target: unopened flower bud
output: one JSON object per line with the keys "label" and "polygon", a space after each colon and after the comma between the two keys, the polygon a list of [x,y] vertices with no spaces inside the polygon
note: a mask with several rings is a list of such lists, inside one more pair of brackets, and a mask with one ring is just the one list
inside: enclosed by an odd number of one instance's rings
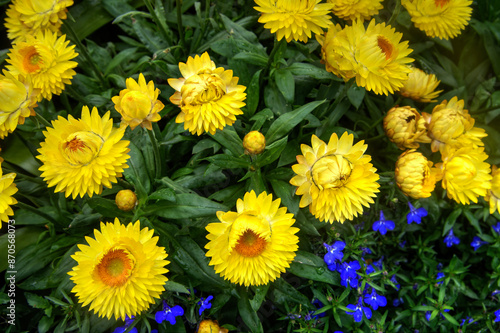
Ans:
{"label": "unopened flower bud", "polygon": [[133,209],[136,205],[137,201],[137,197],[133,191],[126,189],[128,190],[122,190],[118,192],[115,198],[115,201],[118,208],[123,211],[129,211]]}
{"label": "unopened flower bud", "polygon": [[383,127],[388,138],[398,146],[401,150],[405,150],[407,148],[418,148],[419,146],[418,142],[430,142],[430,139],[426,136],[425,122],[417,110],[408,106],[404,106],[402,107],[394,107],[389,110],[383,121]]}
{"label": "unopened flower bud", "polygon": [[244,137],[243,142],[243,146],[245,149],[246,153],[254,155],[257,155],[263,152],[265,148],[266,144],[266,142],[265,138],[263,134],[257,131],[251,131]]}
{"label": "unopened flower bud", "polygon": [[412,149],[400,155],[396,163],[395,176],[398,187],[407,195],[415,199],[425,198],[430,196],[435,187],[435,183],[440,179],[440,172],[437,168],[432,168],[433,163],[420,153]]}
{"label": "unopened flower bud", "polygon": [[198,333],[227,333],[228,331],[227,329],[219,326],[217,321],[215,320],[206,319],[200,322],[197,332]]}

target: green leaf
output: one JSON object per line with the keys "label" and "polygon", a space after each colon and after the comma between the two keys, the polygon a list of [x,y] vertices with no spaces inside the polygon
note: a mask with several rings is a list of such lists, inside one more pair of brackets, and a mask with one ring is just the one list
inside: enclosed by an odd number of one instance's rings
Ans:
{"label": "green leaf", "polygon": [[255,293],[254,297],[250,301],[251,306],[254,311],[258,311],[260,308],[263,302],[266,298],[266,296],[270,286],[269,282],[268,284],[255,287],[254,288]]}
{"label": "green leaf", "polygon": [[297,251],[296,256],[294,260],[291,264],[288,270],[291,273],[300,277],[316,281],[327,283],[333,285],[340,286],[340,279],[338,274],[333,274],[326,266],[323,260],[319,257],[311,253],[303,251]]}
{"label": "green leaf", "polygon": [[287,68],[294,76],[304,76],[311,77],[318,80],[336,80],[343,81],[333,74],[325,70],[324,66],[318,67],[312,64],[306,63],[295,62]]}
{"label": "green leaf", "polygon": [[248,52],[249,51],[244,51],[236,54],[232,59],[236,60],[240,60],[246,63],[258,66],[259,67],[266,67],[268,61],[268,57],[266,55]]}
{"label": "green leaf", "polygon": [[171,281],[167,281],[164,285],[166,290],[172,292],[188,294],[190,294],[189,290],[183,285],[179,283]]}
{"label": "green leaf", "polygon": [[443,231],[442,236],[445,236],[452,228],[455,223],[456,219],[462,214],[462,210],[459,206],[452,211],[452,212],[446,219],[445,225]]}
{"label": "green leaf", "polygon": [[237,157],[236,157],[229,155],[223,154],[219,154],[206,158],[208,161],[221,168],[222,169],[243,168],[247,169],[250,165],[250,161],[246,160],[249,158],[247,156]]}
{"label": "green leaf", "polygon": [[108,199],[96,196],[87,199],[86,202],[94,211],[106,217],[110,218],[128,216],[125,212],[120,210],[117,206],[115,201]]}
{"label": "green leaf", "polygon": [[250,330],[253,333],[264,332],[263,329],[262,324],[256,312],[252,307],[249,301],[248,296],[246,290],[241,290],[240,294],[240,298],[238,301],[238,306],[239,314],[245,324]]}
{"label": "green leaf", "polygon": [[274,76],[275,82],[279,90],[283,95],[288,103],[293,103],[294,99],[295,91],[295,84],[294,79],[292,73],[285,68],[281,68],[283,69],[278,69],[274,71]]}
{"label": "green leaf", "polygon": [[445,318],[447,320],[451,323],[456,326],[459,326],[459,324],[457,320],[448,313],[443,311],[442,313],[441,311],[442,314]]}
{"label": "green leaf", "polygon": [[257,160],[256,164],[260,167],[262,167],[269,164],[273,162],[279,158],[287,143],[288,136],[285,137],[271,144],[266,146],[264,152],[260,155],[258,155]]}
{"label": "green leaf", "polygon": [[[282,278],[278,278],[272,283],[271,287],[272,293],[277,304],[282,304],[292,302],[297,304],[301,304],[304,307],[308,308],[312,308],[309,299],[290,284]],[[296,280],[295,283],[299,283]]]}
{"label": "green leaf", "polygon": [[[39,309],[45,309],[51,306],[49,302],[44,298],[40,296],[27,292],[24,293],[24,294],[29,305],[34,308]],[[66,302],[65,305],[67,305]]]}
{"label": "green leaf", "polygon": [[366,91],[364,87],[359,87],[356,85],[352,85],[347,91],[347,96],[352,105],[356,107],[358,110],[360,106],[363,102]]}
{"label": "green leaf", "polygon": [[151,181],[148,174],[143,155],[139,148],[131,141],[129,145],[130,150],[128,154],[130,157],[127,162],[129,168],[125,169],[123,173],[126,179],[134,185],[139,199],[147,196],[151,189]]}
{"label": "green leaf", "polygon": [[223,131],[218,130],[215,135],[210,134],[211,137],[224,147],[228,149],[234,156],[240,156],[244,154],[243,142],[236,132],[233,127],[226,126]]}
{"label": "green leaf", "polygon": [[154,192],[150,195],[148,196],[148,200],[164,200],[172,202],[176,202],[175,192],[173,189],[169,188],[163,188]]}
{"label": "green leaf", "polygon": [[299,201],[300,201],[298,196],[294,196],[295,187],[288,183],[284,181],[273,179],[268,179],[271,185],[276,196],[281,199],[283,206],[287,207],[288,211],[296,216],[299,210]]}
{"label": "green leaf", "polygon": [[482,235],[482,231],[479,224],[479,220],[475,217],[471,211],[467,209],[468,210],[464,210],[464,214],[473,227],[477,230],[480,235]]}
{"label": "green leaf", "polygon": [[148,205],[144,210],[146,214],[155,214],[162,217],[170,219],[199,218],[197,217],[215,216],[217,211],[228,211],[228,208],[224,205],[215,202],[209,199],[205,198],[193,193],[176,194],[176,202],[164,201],[160,201],[155,204]]}
{"label": "green leaf", "polygon": [[108,63],[104,72],[104,76],[110,73],[113,69],[120,65],[124,62],[128,60],[137,53],[137,48],[129,48],[124,50],[119,53]]}
{"label": "green leaf", "polygon": [[246,110],[245,115],[248,117],[252,117],[257,109],[259,103],[260,93],[260,75],[263,70],[259,70],[254,73],[250,82],[246,90],[247,95],[246,104]]}

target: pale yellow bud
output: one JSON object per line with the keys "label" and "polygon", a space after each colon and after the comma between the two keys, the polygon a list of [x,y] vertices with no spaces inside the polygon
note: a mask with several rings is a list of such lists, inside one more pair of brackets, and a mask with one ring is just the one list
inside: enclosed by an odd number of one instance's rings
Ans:
{"label": "pale yellow bud", "polygon": [[253,155],[257,155],[263,152],[265,148],[266,144],[266,142],[265,138],[263,134],[257,131],[251,131],[244,137],[243,142],[243,146],[248,153]]}
{"label": "pale yellow bud", "polygon": [[430,142],[430,140],[427,136],[424,121],[423,119],[417,110],[408,106],[401,107],[394,107],[389,110],[383,121],[384,130],[389,139],[397,145],[401,150],[405,150],[407,148],[418,148],[419,146],[418,142]]}
{"label": "pale yellow bud", "polygon": [[215,320],[205,319],[200,323],[198,328],[197,333],[227,333],[228,331],[227,329],[219,326],[217,321]]}
{"label": "pale yellow bud", "polygon": [[136,205],[137,201],[137,197],[133,191],[127,189],[125,190],[120,190],[117,194],[115,198],[115,201],[118,208],[123,211],[129,211],[133,209]]}
{"label": "pale yellow bud", "polygon": [[434,189],[436,183],[440,177],[440,172],[437,168],[432,168],[433,163],[420,153],[412,149],[400,155],[396,163],[395,173],[396,183],[403,193],[415,199],[424,198],[429,197]]}
{"label": "pale yellow bud", "polygon": [[490,214],[492,214],[496,211],[500,212],[500,170],[496,165],[492,165],[492,173],[491,188],[486,195],[485,198],[486,201],[489,202],[490,210]]}

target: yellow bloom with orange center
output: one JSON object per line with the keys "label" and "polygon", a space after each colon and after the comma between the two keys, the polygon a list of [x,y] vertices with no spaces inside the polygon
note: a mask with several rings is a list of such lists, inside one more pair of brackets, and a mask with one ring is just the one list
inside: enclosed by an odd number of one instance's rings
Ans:
{"label": "yellow bloom with orange center", "polygon": [[313,134],[311,141],[313,146],[301,145],[302,155],[297,156],[298,164],[293,165],[292,169],[297,174],[289,181],[292,185],[297,186],[296,195],[302,195],[300,207],[309,206],[310,212],[321,221],[331,222],[336,221],[342,223],[346,220],[351,220],[363,211],[363,206],[367,207],[374,202],[372,198],[376,196],[379,186],[377,182],[379,177],[371,162],[371,156],[364,154],[367,148],[363,140],[353,145],[354,136],[345,132],[339,139],[336,133],[331,135],[328,145]]}
{"label": "yellow bloom with orange center", "polygon": [[493,165],[491,175],[492,176],[491,183],[491,187],[485,196],[485,200],[489,203],[489,209],[491,215],[496,211],[500,213],[500,169],[495,165]]}
{"label": "yellow bloom with orange center", "polygon": [[292,214],[287,212],[287,207],[280,207],[281,199],[273,200],[271,195],[264,192],[257,196],[254,191],[245,193],[243,200],[239,198],[236,205],[237,212],[217,212],[217,216],[220,222],[208,224],[206,228],[209,233],[207,237],[209,241],[205,247],[208,251],[205,256],[212,258],[209,264],[215,267],[214,271],[233,283],[246,286],[255,285],[264,285],[276,279],[288,268],[295,257],[299,239],[295,234],[300,230],[292,226],[295,221]]}
{"label": "yellow bloom with orange center", "polygon": [[441,39],[449,39],[458,36],[461,32],[468,24],[471,16],[472,10],[472,0],[402,0],[401,3],[406,9],[410,15],[412,21],[417,28],[425,32],[428,37],[437,37]]}
{"label": "yellow bloom with orange center", "polygon": [[132,78],[128,78],[126,81],[126,86],[127,88],[120,91],[119,96],[112,97],[112,100],[115,105],[115,109],[122,115],[122,123],[129,125],[132,130],[139,125],[148,129],[148,130],[152,130],[152,122],[158,122],[161,118],[159,112],[164,108],[164,104],[157,99],[160,92],[158,88],[155,89],[153,81],[146,82],[144,76],[141,72],[137,82]]}
{"label": "yellow bloom with orange center", "polygon": [[466,147],[457,148],[446,145],[441,154],[443,162],[436,165],[437,168],[441,169],[442,175],[442,187],[447,190],[447,198],[453,198],[456,202],[464,204],[470,204],[470,200],[477,204],[479,196],[485,196],[491,188],[491,182],[492,178],[490,164],[484,162],[489,156],[484,152],[484,147],[464,146]]}
{"label": "yellow bloom with orange center", "polygon": [[336,16],[345,20],[349,20],[353,21],[358,20],[367,20],[378,13],[383,7],[382,3],[381,5],[382,0],[327,0],[327,2],[332,3],[334,6],[332,10]]}
{"label": "yellow bloom with orange center", "polygon": [[15,173],[11,173],[4,175],[3,171],[0,166],[0,230],[2,227],[2,221],[8,223],[10,216],[15,215],[11,207],[11,206],[17,203],[17,200],[12,196],[19,190],[14,182],[16,175]]}
{"label": "yellow bloom with orange center", "polygon": [[253,8],[261,13],[258,21],[264,24],[264,28],[269,29],[271,33],[276,33],[276,37],[278,41],[285,38],[288,43],[294,40],[306,43],[313,33],[317,35],[323,34],[323,29],[328,27],[331,23],[330,12],[334,5],[327,3],[320,4],[321,0],[254,0],[258,6]]}
{"label": "yellow bloom with orange center", "polygon": [[38,89],[33,89],[31,79],[28,75],[25,79],[22,75],[17,78],[5,70],[3,72],[4,75],[0,75],[0,140],[15,130],[18,124],[23,124],[26,117],[35,115],[34,107],[37,107],[37,98],[39,91]]}
{"label": "yellow bloom with orange center", "polygon": [[101,118],[95,106],[90,114],[88,106],[83,106],[81,119],[76,119],[69,115],[68,119],[60,117],[52,122],[53,128],[48,127],[44,134],[45,140],[37,151],[41,154],[36,157],[44,163],[38,170],[43,171],[41,175],[51,188],[55,185],[55,192],[64,191],[67,198],[71,194],[74,200],[79,194],[82,198],[87,193],[91,198],[94,193],[100,194],[105,186],[111,189],[111,183],[116,183],[117,179],[128,166],[127,162],[130,142],[122,139],[126,127],[114,128],[109,111]]}
{"label": "yellow bloom with orange center", "polygon": [[7,36],[14,44],[26,40],[26,35],[35,35],[40,32],[48,30],[55,33],[58,33],[64,19],[67,17],[67,7],[73,5],[73,0],[46,0],[42,1],[34,0],[13,0],[6,12],[5,26],[7,29]]}
{"label": "yellow bloom with orange center", "polygon": [[415,149],[411,149],[401,154],[396,162],[395,175],[396,183],[403,193],[415,199],[426,198],[430,196],[435,187],[436,182],[441,179],[440,170],[434,167],[432,162],[427,160],[428,159],[419,152],[415,151]]}
{"label": "yellow bloom with orange center", "polygon": [[25,41],[14,44],[13,48],[9,50],[7,62],[11,65],[6,66],[10,73],[16,77],[19,75],[26,76],[30,75],[33,83],[33,87],[40,90],[38,101],[44,99],[51,100],[53,94],[58,95],[62,92],[67,84],[71,84],[71,79],[77,73],[72,69],[78,66],[76,62],[71,60],[78,55],[74,50],[74,45],[68,47],[69,41],[65,40],[66,36],[57,37],[56,33],[48,31],[38,33],[34,36],[28,35]]}
{"label": "yellow bloom with orange center", "polygon": [[214,62],[210,58],[207,51],[200,56],[189,57],[186,63],[179,63],[179,68],[183,77],[178,79],[168,79],[168,84],[177,91],[169,98],[171,102],[180,107],[181,112],[176,118],[176,123],[184,123],[184,128],[194,134],[201,135],[204,131],[214,135],[217,129],[221,130],[227,125],[232,125],[236,120],[236,115],[242,114],[241,108],[245,105],[244,101],[246,97],[245,86],[237,85],[239,78],[233,76],[233,70],[226,70],[222,67],[216,67]]}
{"label": "yellow bloom with orange center", "polygon": [[169,271],[165,267],[169,262],[164,247],[157,247],[158,237],[153,237],[154,230],[150,230],[146,227],[141,230],[139,221],[124,226],[116,217],[113,223],[101,223],[100,230],[94,229],[94,238],[85,237],[88,245],[78,244],[79,251],[71,256],[78,264],[68,273],[75,285],[71,291],[76,294],[82,306],[90,305],[89,310],[93,310],[101,317],[121,319],[137,315],[146,310],[159,298],[164,290],[164,284],[168,280],[164,275]]}
{"label": "yellow bloom with orange center", "polygon": [[418,148],[419,146],[418,142],[425,142],[429,143],[430,141],[426,133],[425,122],[417,110],[408,106],[399,107],[397,106],[389,110],[383,120],[383,127],[388,138],[398,146],[402,150],[409,148]]}
{"label": "yellow bloom with orange center", "polygon": [[252,131],[245,135],[245,136],[243,140],[243,147],[245,148],[245,152],[248,154],[255,155],[261,154],[264,150],[266,146],[266,142],[265,137],[263,134],[258,131]]}
{"label": "yellow bloom with orange center", "polygon": [[436,76],[433,74],[427,74],[423,71],[415,67],[411,67],[412,72],[409,74],[408,79],[404,85],[399,92],[402,96],[410,98],[416,101],[425,103],[436,102],[435,100],[438,96],[443,90],[435,91],[435,90],[441,81],[437,80]]}

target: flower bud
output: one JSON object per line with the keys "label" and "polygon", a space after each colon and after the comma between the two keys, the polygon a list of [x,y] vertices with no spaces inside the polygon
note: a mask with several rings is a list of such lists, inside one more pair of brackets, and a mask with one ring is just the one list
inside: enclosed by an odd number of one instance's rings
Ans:
{"label": "flower bud", "polygon": [[500,169],[495,165],[493,165],[491,174],[492,176],[491,185],[491,189],[490,189],[485,197],[485,201],[489,202],[490,210],[490,214],[492,214],[496,211],[500,212]]}
{"label": "flower bud", "polygon": [[200,322],[197,332],[198,333],[227,333],[228,329],[220,327],[219,326],[217,321],[215,320],[206,319]]}
{"label": "flower bud", "polygon": [[415,199],[425,198],[430,196],[435,187],[435,184],[440,177],[440,173],[438,169],[432,167],[433,163],[427,160],[426,157],[412,149],[401,154],[396,163],[395,176],[398,187],[407,195]]}
{"label": "flower bud", "polygon": [[137,197],[133,191],[127,189],[125,190],[120,190],[117,194],[115,198],[115,201],[118,208],[123,211],[129,211],[133,209],[136,205],[137,201]]}
{"label": "flower bud", "polygon": [[401,150],[405,150],[407,148],[418,148],[419,146],[418,142],[430,142],[430,139],[426,136],[425,122],[417,110],[408,106],[398,107],[398,106],[390,109],[384,119],[383,124],[385,132],[389,139],[397,145]]}
{"label": "flower bud", "polygon": [[266,142],[265,138],[263,134],[257,131],[251,131],[244,137],[243,141],[243,145],[245,149],[245,152],[252,155],[257,155],[263,152],[265,148],[266,144]]}

